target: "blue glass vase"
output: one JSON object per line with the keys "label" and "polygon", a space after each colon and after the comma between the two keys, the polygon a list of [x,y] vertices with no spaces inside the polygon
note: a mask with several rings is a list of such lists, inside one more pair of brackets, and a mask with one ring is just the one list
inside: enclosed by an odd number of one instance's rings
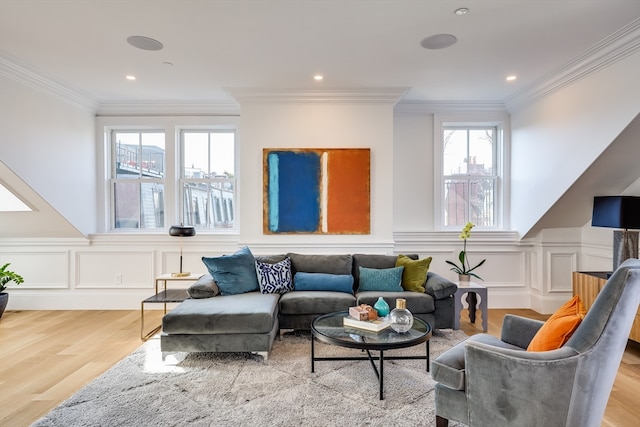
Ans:
{"label": "blue glass vase", "polygon": [[388,315],[390,311],[390,308],[387,302],[381,297],[379,297],[373,307],[376,311],[380,317],[384,317]]}

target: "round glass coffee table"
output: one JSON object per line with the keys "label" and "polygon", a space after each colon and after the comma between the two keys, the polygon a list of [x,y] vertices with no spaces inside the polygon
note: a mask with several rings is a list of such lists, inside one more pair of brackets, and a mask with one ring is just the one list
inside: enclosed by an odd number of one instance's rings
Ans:
{"label": "round glass coffee table", "polygon": [[[349,316],[348,312],[335,312],[320,316],[313,320],[311,327],[312,336],[311,343],[311,373],[315,372],[315,361],[328,361],[369,360],[379,381],[379,392],[380,400],[384,399],[383,389],[384,369],[384,360],[421,359],[426,361],[426,370],[429,371],[429,340],[432,335],[431,326],[419,318],[415,318],[412,328],[404,333],[397,333],[390,327],[378,332],[343,326],[343,319]],[[366,352],[368,356],[338,357],[316,357],[314,344],[315,339],[331,345],[362,350]],[[425,355],[407,356],[384,356],[385,351],[415,346],[425,342]],[[378,351],[378,365],[377,367],[370,351]]]}

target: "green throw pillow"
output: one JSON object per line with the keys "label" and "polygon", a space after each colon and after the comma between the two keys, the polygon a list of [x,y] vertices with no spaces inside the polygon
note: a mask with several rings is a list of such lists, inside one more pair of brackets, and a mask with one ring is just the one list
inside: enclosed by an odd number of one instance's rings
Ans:
{"label": "green throw pillow", "polygon": [[430,257],[418,260],[414,260],[404,255],[400,254],[396,261],[396,267],[403,266],[404,268],[402,279],[402,286],[403,290],[424,293],[425,291],[425,283],[427,279],[427,275],[432,258]]}
{"label": "green throw pillow", "polygon": [[402,292],[403,290],[401,285],[403,266],[398,267],[385,269],[374,269],[359,267],[360,278],[358,291],[371,291],[394,292]]}

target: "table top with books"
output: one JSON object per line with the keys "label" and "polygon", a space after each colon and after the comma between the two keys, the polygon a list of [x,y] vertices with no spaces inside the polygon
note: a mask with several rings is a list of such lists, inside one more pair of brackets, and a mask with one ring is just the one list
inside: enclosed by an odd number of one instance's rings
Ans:
{"label": "table top with books", "polygon": [[[415,318],[412,328],[404,333],[396,333],[390,326],[389,317],[383,317],[373,321],[360,321],[350,316],[347,311],[326,314],[318,317],[313,321],[311,327],[313,335],[320,340],[331,344],[345,347],[365,349],[380,350],[408,347],[427,341],[431,337],[432,331],[431,326],[419,318]],[[374,329],[365,329],[360,322],[369,322],[366,327]],[[359,328],[352,325],[359,325]]]}

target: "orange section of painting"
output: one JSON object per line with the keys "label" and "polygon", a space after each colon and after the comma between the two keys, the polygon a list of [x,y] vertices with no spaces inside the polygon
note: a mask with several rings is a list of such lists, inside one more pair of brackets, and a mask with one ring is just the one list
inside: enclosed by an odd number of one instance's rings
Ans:
{"label": "orange section of painting", "polygon": [[327,151],[328,155],[327,164],[328,188],[327,213],[327,232],[334,234],[370,234],[370,149],[335,149]]}

